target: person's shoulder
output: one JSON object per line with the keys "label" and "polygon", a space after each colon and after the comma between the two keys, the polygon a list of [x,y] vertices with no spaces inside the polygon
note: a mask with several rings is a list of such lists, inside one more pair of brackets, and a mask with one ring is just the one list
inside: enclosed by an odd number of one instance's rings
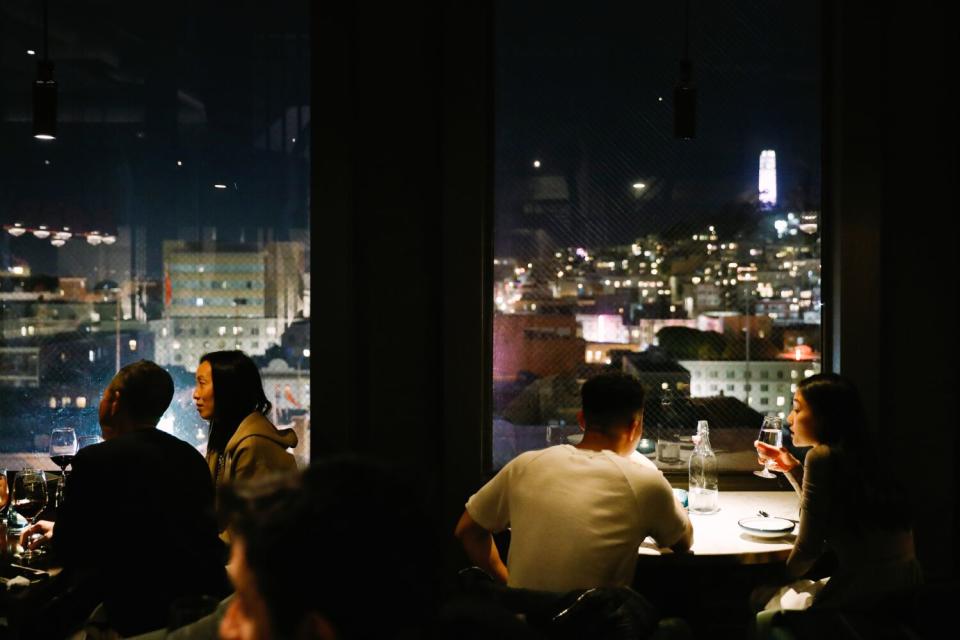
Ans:
{"label": "person's shoulder", "polygon": [[497,473],[498,475],[503,474],[517,474],[521,473],[528,468],[531,464],[541,460],[545,460],[549,461],[559,455],[564,455],[563,445],[559,445],[542,449],[525,451],[519,454],[505,464]]}
{"label": "person's shoulder", "polygon": [[228,451],[243,447],[262,447],[277,446],[284,449],[294,447],[299,443],[295,432],[291,429],[279,429],[264,415],[258,411],[254,411],[242,420],[226,447]]}
{"label": "person's shoulder", "polygon": [[158,429],[154,428],[140,431],[136,439],[131,439],[131,443],[135,442],[138,447],[142,447],[143,455],[153,458],[159,454],[172,460],[176,460],[176,464],[200,464],[206,468],[206,462],[202,454],[191,444],[174,435]]}
{"label": "person's shoulder", "polygon": [[822,478],[834,472],[837,467],[846,464],[842,450],[838,448],[825,444],[819,444],[808,450],[804,458],[803,468],[806,476]]}
{"label": "person's shoulder", "polygon": [[513,465],[517,467],[525,467],[533,463],[544,460],[550,460],[567,457],[571,455],[571,451],[575,452],[577,450],[570,445],[557,445],[537,450],[525,451],[514,458],[508,465]]}
{"label": "person's shoulder", "polygon": [[824,464],[833,459],[837,458],[839,454],[838,450],[827,444],[818,444],[807,451],[804,458],[806,467]]}
{"label": "person's shoulder", "polygon": [[79,450],[74,457],[71,464],[74,473],[78,466],[83,467],[90,464],[94,464],[101,459],[110,457],[116,448],[110,441],[105,441],[87,446]]}
{"label": "person's shoulder", "polygon": [[628,456],[619,455],[613,452],[607,452],[606,459],[613,463],[621,472],[632,477],[641,478],[651,478],[662,477],[662,473],[656,466],[656,465],[637,452]]}

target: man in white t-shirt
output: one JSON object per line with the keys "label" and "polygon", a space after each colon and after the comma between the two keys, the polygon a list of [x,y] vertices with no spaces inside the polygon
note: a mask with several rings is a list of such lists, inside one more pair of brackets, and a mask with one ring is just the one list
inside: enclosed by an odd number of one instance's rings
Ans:
{"label": "man in white t-shirt", "polygon": [[[587,381],[582,388],[582,409],[577,416],[585,435],[578,445],[560,445],[523,453],[503,467],[497,475],[469,499],[455,531],[472,562],[508,586],[558,592],[581,588],[631,585],[640,544],[650,535],[660,547],[669,547],[678,552],[688,551],[694,538],[691,523],[662,473],[648,459],[635,453],[642,431],[644,391],[637,379],[623,373],[607,373]],[[511,537],[507,566],[502,562],[491,535],[510,527]]]}

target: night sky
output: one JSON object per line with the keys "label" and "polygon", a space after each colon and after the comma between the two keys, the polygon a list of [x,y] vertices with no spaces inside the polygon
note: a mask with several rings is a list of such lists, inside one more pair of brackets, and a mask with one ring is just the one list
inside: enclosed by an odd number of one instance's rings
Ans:
{"label": "night sky", "polygon": [[[644,233],[723,220],[726,213],[755,201],[757,161],[762,148],[777,150],[780,203],[789,209],[818,208],[820,125],[818,4],[801,2],[728,0],[691,2],[690,51],[698,94],[697,139],[677,140],[672,135],[672,95],[684,43],[684,2],[498,1],[496,17],[495,194],[497,253],[517,247],[512,232],[518,228],[545,227],[559,244],[627,242]],[[184,2],[93,0],[51,6],[50,50],[60,91],[61,135],[54,143],[39,144],[30,137],[30,90],[37,58],[25,55],[26,48],[41,49],[42,29],[37,2],[8,0],[0,8],[3,105],[0,198],[4,221],[111,230],[122,223],[148,226],[150,274],[159,272],[159,242],[186,227],[218,226],[221,238],[272,225],[278,235],[308,225],[309,119],[294,124],[291,106],[310,104],[307,0],[272,3],[250,0],[224,5],[208,0]],[[577,222],[560,226],[520,215],[533,175],[566,177]],[[55,250],[38,240],[5,238],[0,248],[49,272]],[[230,190],[213,191],[213,182],[228,183]],[[263,141],[284,139],[283,151]],[[637,181],[648,186],[639,194],[630,188]]]}
{"label": "night sky", "polygon": [[[35,0],[5,0],[0,5],[0,85],[3,97],[0,125],[0,221],[114,233],[120,225],[146,226],[148,275],[159,276],[161,241],[216,226],[221,240],[256,237],[256,228],[271,228],[276,239],[289,239],[291,230],[306,230],[308,221],[310,68],[307,0],[166,1],[79,0],[71,3],[49,2],[49,53],[58,87],[58,138],[43,143],[31,138],[32,85],[43,46],[41,3]],[[27,237],[0,241],[3,260],[26,259],[37,273],[55,271],[56,250],[46,242]],[[227,184],[229,189],[215,190],[214,183]]]}
{"label": "night sky", "polygon": [[[552,230],[559,244],[566,242],[628,242],[638,235],[678,224],[691,226],[723,220],[724,212],[756,201],[757,165],[761,149],[777,150],[779,204],[791,209],[819,208],[820,78],[818,11],[816,3],[756,1],[691,2],[690,53],[698,95],[697,137],[692,141],[673,138],[672,99],[684,43],[684,2],[582,2],[564,1],[498,2],[496,53],[497,250],[515,248],[509,231],[534,224],[520,214],[530,175],[566,175],[573,185],[581,222],[575,231]],[[637,181],[648,185],[638,198],[630,186]],[[543,162],[539,170],[531,168],[534,158]]]}

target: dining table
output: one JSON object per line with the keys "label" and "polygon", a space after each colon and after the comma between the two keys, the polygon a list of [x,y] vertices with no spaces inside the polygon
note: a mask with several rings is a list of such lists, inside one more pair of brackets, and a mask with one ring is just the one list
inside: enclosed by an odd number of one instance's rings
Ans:
{"label": "dining table", "polygon": [[797,525],[790,531],[778,537],[760,537],[741,527],[739,523],[746,518],[761,517],[761,511],[770,516],[799,522],[799,499],[795,491],[720,491],[719,493],[719,510],[710,514],[689,513],[693,529],[694,541],[689,553],[676,553],[658,547],[652,539],[648,538],[639,547],[638,564],[661,563],[704,565],[708,564],[749,565],[781,563],[787,559],[796,539]]}

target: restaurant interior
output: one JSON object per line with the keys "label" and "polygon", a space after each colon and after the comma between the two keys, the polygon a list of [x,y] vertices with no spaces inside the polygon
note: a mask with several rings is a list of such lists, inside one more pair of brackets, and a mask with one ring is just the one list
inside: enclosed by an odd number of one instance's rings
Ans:
{"label": "restaurant interior", "polygon": [[[347,338],[324,346],[325,361],[339,364],[313,372],[324,389],[324,433],[331,447],[374,451],[411,461],[433,495],[435,527],[446,531],[462,510],[464,499],[483,483],[490,443],[491,301],[489,297],[491,223],[490,200],[493,122],[492,19],[490,7],[456,6],[437,14],[425,2],[373,18],[361,4],[315,12],[316,60],[331,61],[330,74],[315,72],[314,91],[330,96],[318,105],[322,127],[315,140],[314,178],[317,200],[330,203],[329,214],[315,217],[314,234],[329,240],[330,256],[347,266],[349,277],[332,284],[331,297],[343,303],[322,319],[325,331]],[[889,472],[907,485],[917,510],[917,554],[930,581],[955,581],[958,564],[957,437],[950,401],[957,373],[950,360],[956,279],[922,277],[926,272],[950,273],[954,267],[956,226],[951,185],[956,183],[956,119],[950,116],[948,70],[957,48],[934,13],[920,6],[843,2],[822,4],[824,281],[824,367],[852,378],[860,388],[878,444],[903,454]],[[366,296],[364,284],[391,264],[419,256],[422,276],[393,300]],[[693,588],[698,599],[723,601],[730,592],[717,575]],[[417,254],[417,247],[441,243],[441,268]],[[464,565],[463,553],[453,545],[446,550],[445,568],[452,570]],[[691,583],[674,579],[675,591],[690,597]],[[381,309],[392,309],[389,330],[382,327]],[[911,295],[927,304],[903,303]],[[407,363],[401,374],[392,363]]]}

